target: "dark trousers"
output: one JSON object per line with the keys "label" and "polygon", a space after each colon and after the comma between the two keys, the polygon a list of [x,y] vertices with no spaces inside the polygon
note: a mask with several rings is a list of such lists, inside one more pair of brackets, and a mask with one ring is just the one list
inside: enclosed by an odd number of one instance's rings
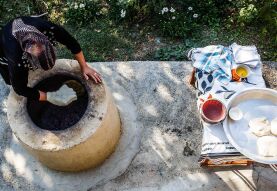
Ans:
{"label": "dark trousers", "polygon": [[2,76],[2,77],[7,85],[11,85],[9,73],[8,65],[2,64],[0,62],[0,72]]}

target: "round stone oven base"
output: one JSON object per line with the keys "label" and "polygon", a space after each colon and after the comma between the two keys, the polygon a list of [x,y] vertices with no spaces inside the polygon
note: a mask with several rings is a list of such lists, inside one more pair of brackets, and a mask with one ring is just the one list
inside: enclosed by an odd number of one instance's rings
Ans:
{"label": "round stone oven base", "polygon": [[100,85],[94,84],[91,80],[87,81],[81,77],[80,67],[77,62],[64,62],[55,65],[53,69],[46,71],[37,70],[29,75],[29,86],[33,87],[41,81],[54,75],[69,74],[75,77],[84,84],[88,93],[88,104],[87,109],[80,121],[71,127],[60,131],[50,131],[37,127],[30,118],[27,111],[27,99],[17,95],[12,89],[8,98],[7,108],[8,108],[7,114],[11,129],[21,144],[34,156],[42,163],[50,168],[61,171],[79,171],[98,166],[106,160],[115,149],[120,137],[121,131],[121,124],[120,117],[112,96],[104,82]]}

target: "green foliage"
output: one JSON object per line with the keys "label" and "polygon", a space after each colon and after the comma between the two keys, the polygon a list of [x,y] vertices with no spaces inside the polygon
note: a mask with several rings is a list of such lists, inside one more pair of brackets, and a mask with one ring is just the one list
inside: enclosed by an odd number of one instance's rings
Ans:
{"label": "green foliage", "polygon": [[0,0],[0,25],[3,25],[7,23],[7,22],[15,17],[21,16],[24,15],[29,15],[33,13],[33,5],[28,2],[30,1],[26,0],[16,0],[10,1],[4,0]]}
{"label": "green foliage", "polygon": [[213,44],[220,44],[226,46],[228,46],[234,42],[243,45],[254,45],[257,47],[258,51],[261,56],[263,61],[264,60],[277,61],[276,44],[268,38],[262,38],[258,35],[256,30],[250,29],[213,29],[207,28],[202,30],[197,37],[193,38],[187,38],[184,42],[177,45],[169,45],[156,51],[155,56],[155,60],[187,60],[186,56],[188,51],[192,48],[202,47],[207,46]]}
{"label": "green foliage", "polygon": [[156,51],[155,55],[155,59],[157,60],[161,60],[165,61],[174,60],[180,61],[183,60],[187,60],[187,54],[190,49],[194,47],[197,47],[198,43],[195,39],[186,39],[183,44],[175,45],[162,48]]}
{"label": "green foliage", "polygon": [[[68,31],[77,39],[81,46],[85,56],[88,61],[97,61],[126,60],[131,53],[133,49],[132,44],[125,36],[124,29],[118,26],[110,24],[109,20],[103,19],[99,21],[96,21],[89,26],[76,28],[75,26],[65,26]],[[62,47],[58,47],[58,54],[60,58],[72,58],[72,54],[67,49]]]}
{"label": "green foliage", "polygon": [[[143,33],[146,31],[154,31],[157,36],[168,37],[172,39],[186,39],[195,43],[200,46],[201,45],[230,43],[235,41],[245,45],[251,43],[260,48],[263,59],[272,60],[276,60],[277,36],[277,2],[273,0],[170,0],[19,0],[8,1],[4,0],[0,0],[0,25],[3,25],[11,19],[17,16],[26,15],[35,15],[48,12],[48,18],[52,21],[61,24],[65,24],[71,28],[74,28],[73,32],[88,28],[86,34],[91,36],[93,35],[97,45],[94,47],[98,53],[88,53],[99,60],[104,60],[110,57],[121,56],[116,51],[109,49],[104,50],[104,46],[114,47],[111,42],[105,41],[106,36],[110,36],[106,39],[113,40],[117,43],[116,38],[110,35],[111,31],[101,29],[101,35],[90,31],[92,26],[96,27],[95,23],[99,24],[103,23],[108,27],[114,26],[118,28],[125,26],[127,30],[122,33],[127,33],[129,29],[135,26],[141,26]],[[186,43],[159,49],[156,54],[155,59],[176,60],[180,60],[184,59],[183,52],[190,48]],[[86,39],[82,43],[90,42],[83,33],[81,40]],[[251,34],[246,38],[246,33],[250,33],[251,30]],[[207,32],[204,36],[199,34]],[[128,57],[126,50],[124,56]],[[97,46],[103,47],[97,50]],[[110,52],[105,55],[105,51]]]}
{"label": "green foliage", "polygon": [[155,60],[169,61],[170,60],[178,60],[178,61],[182,60],[186,60],[186,54],[187,47],[183,45],[174,45],[176,46],[165,47],[167,48],[162,48],[156,51],[155,56]]}
{"label": "green foliage", "polygon": [[216,6],[217,1],[215,0],[203,1],[199,0],[189,0],[185,1],[181,0],[178,0],[173,3],[167,3],[161,7],[160,7],[158,11],[156,7],[156,15],[159,19],[159,26],[161,26],[162,31],[164,35],[174,36],[181,37],[192,37],[196,33],[203,28],[203,25],[215,26],[219,25],[219,23],[224,17],[220,13],[224,12],[225,7],[217,6],[221,4],[220,3]]}
{"label": "green foliage", "polygon": [[238,21],[238,22],[243,24],[244,23],[250,23],[256,18],[258,13],[257,8],[252,4],[248,4],[250,5],[246,5],[246,6],[241,8],[239,12]]}
{"label": "green foliage", "polygon": [[109,18],[110,18],[118,23],[120,21],[125,20],[123,19],[128,20],[130,21],[133,20],[138,17],[140,9],[139,8],[139,1],[135,0],[107,0],[107,4],[109,5]]}
{"label": "green foliage", "polygon": [[[266,51],[263,51],[263,57],[264,57],[270,60],[277,60],[277,55],[276,51],[277,47],[277,1],[269,0],[254,0],[250,2],[252,3],[245,3],[244,7],[246,8],[240,8],[240,14],[238,18],[239,23],[240,22],[241,26],[250,26],[256,29],[259,34],[260,32],[260,38],[262,38],[264,42],[263,41],[262,46],[266,46],[267,51],[268,50],[272,50],[270,52]],[[262,48],[265,49],[264,47]]]}
{"label": "green foliage", "polygon": [[103,14],[103,11],[100,3],[102,2],[95,0],[86,1],[84,0],[78,0],[76,1],[70,0],[68,1],[67,1],[65,9],[65,16],[66,22],[73,24],[78,24],[76,25],[84,26],[88,24],[88,23],[92,23],[92,22]]}
{"label": "green foliage", "polygon": [[137,22],[145,21],[153,23],[155,28],[161,31],[162,34],[166,36],[177,36],[175,37],[193,36],[194,33],[201,28],[201,25],[210,25],[217,26],[221,20],[225,18],[225,11],[230,4],[231,6],[231,2],[222,0],[209,0],[205,1],[199,0],[176,0],[172,1],[162,0],[109,0],[108,3],[110,6],[110,17],[118,21],[131,21],[132,23]]}
{"label": "green foliage", "polygon": [[257,16],[257,23],[255,24],[259,24],[262,28],[262,32],[266,35],[269,35],[273,37],[275,41],[276,44],[277,42],[277,19],[277,1],[265,0],[263,1],[257,2],[257,5],[256,5],[258,13]]}
{"label": "green foliage", "polygon": [[118,24],[126,24],[147,23],[159,31],[161,35],[175,37],[179,37],[192,38],[204,27],[208,26],[213,28],[218,27],[225,28],[229,28],[251,26],[259,26],[262,33],[268,35],[269,31],[276,31],[276,1],[268,0],[208,0],[157,0],[74,0],[57,0],[53,1],[47,0],[36,0],[37,6],[45,4],[52,20],[58,21],[62,23],[65,22],[76,25],[83,26],[92,23],[97,19],[105,17]]}

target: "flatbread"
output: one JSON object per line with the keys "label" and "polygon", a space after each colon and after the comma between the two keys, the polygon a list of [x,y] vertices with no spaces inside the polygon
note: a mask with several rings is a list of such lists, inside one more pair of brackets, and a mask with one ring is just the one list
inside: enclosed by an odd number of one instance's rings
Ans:
{"label": "flatbread", "polygon": [[273,157],[277,156],[277,137],[275,136],[263,136],[258,138],[257,143],[258,154],[265,157]]}
{"label": "flatbread", "polygon": [[271,133],[271,127],[269,121],[264,117],[258,117],[260,118],[255,118],[250,120],[249,123],[250,131],[257,136],[263,136],[270,135]]}
{"label": "flatbread", "polygon": [[277,136],[277,118],[276,118],[272,120],[271,123],[271,133],[276,136]]}

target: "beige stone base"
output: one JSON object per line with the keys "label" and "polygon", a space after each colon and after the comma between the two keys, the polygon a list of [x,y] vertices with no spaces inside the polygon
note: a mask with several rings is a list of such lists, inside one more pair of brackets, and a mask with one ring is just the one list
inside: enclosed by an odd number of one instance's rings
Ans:
{"label": "beige stone base", "polygon": [[121,126],[120,117],[111,95],[105,84],[97,85],[90,81],[85,81],[81,76],[80,69],[77,62],[73,61],[57,61],[55,67],[49,71],[44,71],[38,70],[29,75],[29,85],[32,87],[42,80],[55,74],[62,73],[66,73],[79,78],[85,85],[89,95],[89,102],[87,110],[81,120],[73,126],[65,130],[59,131],[50,131],[41,129],[33,123],[28,114],[26,107],[26,98],[19,96],[13,91],[10,92],[7,105],[8,111],[8,118],[12,131],[25,148],[42,163],[52,169],[63,171],[79,171],[98,166],[105,161],[114,150],[120,137]]}

